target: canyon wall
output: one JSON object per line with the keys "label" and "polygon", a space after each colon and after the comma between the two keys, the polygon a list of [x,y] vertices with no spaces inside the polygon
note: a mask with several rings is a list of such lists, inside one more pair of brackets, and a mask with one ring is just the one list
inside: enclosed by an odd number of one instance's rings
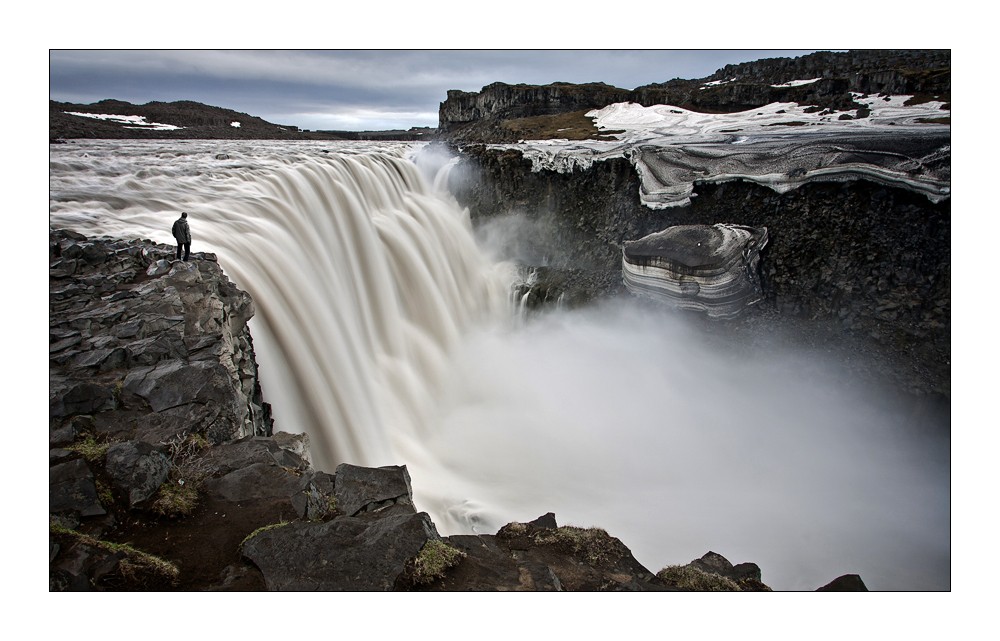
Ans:
{"label": "canyon wall", "polygon": [[[758,309],[821,324],[903,355],[910,365],[922,373],[917,392],[950,395],[950,198],[936,204],[921,195],[864,181],[810,183],[782,195],[756,184],[740,181],[717,184],[697,184],[691,205],[652,211],[639,202],[639,177],[628,159],[597,161],[589,169],[560,173],[544,170],[532,173],[531,164],[519,151],[472,146],[462,148],[461,175],[467,179],[452,184],[459,201],[469,208],[475,226],[487,231],[504,219],[512,221],[506,242],[535,244],[529,252],[513,250],[536,276],[527,303],[577,303],[621,293],[621,245],[672,225],[727,223],[767,228],[770,240],[759,256],[764,299]],[[530,239],[516,238],[518,226],[529,231]]]}
{"label": "canyon wall", "polygon": [[[518,119],[580,112],[622,102],[634,102],[644,106],[671,105],[706,113],[740,112],[776,102],[791,102],[836,111],[858,110],[854,116],[844,114],[845,118],[868,116],[867,108],[855,102],[852,93],[917,96],[922,100],[935,97],[946,102],[950,100],[950,50],[863,50],[843,52],[823,51],[795,58],[774,58],[726,66],[705,79],[674,79],[661,83],[654,83],[627,90],[600,83],[536,85],[493,83],[476,92],[450,91],[439,109],[439,131],[441,136],[453,141],[474,142],[517,142],[519,135],[503,124]],[[818,79],[814,83],[780,86],[795,81]],[[591,135],[597,137],[596,128]]]}

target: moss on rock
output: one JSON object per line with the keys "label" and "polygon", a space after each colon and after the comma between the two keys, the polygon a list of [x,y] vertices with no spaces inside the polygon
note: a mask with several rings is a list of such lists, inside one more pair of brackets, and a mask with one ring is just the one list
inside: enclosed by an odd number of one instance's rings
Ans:
{"label": "moss on rock", "polygon": [[429,540],[412,560],[408,562],[404,574],[411,584],[418,585],[427,585],[443,577],[447,570],[459,564],[467,555],[459,550],[455,549],[440,541],[434,540]]}
{"label": "moss on rock", "polygon": [[695,591],[743,591],[739,584],[728,578],[712,573],[707,573],[690,566],[679,566],[675,565],[663,568],[655,576],[679,588]]}

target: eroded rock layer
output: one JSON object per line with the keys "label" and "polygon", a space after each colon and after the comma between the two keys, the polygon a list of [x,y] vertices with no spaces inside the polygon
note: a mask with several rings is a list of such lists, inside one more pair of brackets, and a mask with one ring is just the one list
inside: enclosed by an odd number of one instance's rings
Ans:
{"label": "eroded rock layer", "polygon": [[626,241],[623,248],[622,273],[625,285],[632,292],[665,301],[679,308],[706,312],[710,318],[730,318],[739,314],[747,306],[758,302],[764,298],[757,270],[760,250],[767,244],[767,229],[725,224],[709,225],[683,225],[673,226],[635,241]]}

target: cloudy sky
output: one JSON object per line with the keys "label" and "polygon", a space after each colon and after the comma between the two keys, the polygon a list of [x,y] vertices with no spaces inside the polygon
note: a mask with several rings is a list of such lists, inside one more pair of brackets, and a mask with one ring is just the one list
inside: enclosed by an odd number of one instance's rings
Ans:
{"label": "cloudy sky", "polygon": [[801,56],[813,50],[414,50],[84,50],[52,49],[49,54],[50,99],[62,102],[90,103],[109,98],[140,104],[152,101],[192,100],[257,116],[274,123],[292,125],[305,129],[368,130],[437,126],[439,105],[450,88],[474,92],[493,82],[543,84],[559,81],[575,83],[602,82],[625,89],[676,78],[702,78],[725,65],[770,57]]}

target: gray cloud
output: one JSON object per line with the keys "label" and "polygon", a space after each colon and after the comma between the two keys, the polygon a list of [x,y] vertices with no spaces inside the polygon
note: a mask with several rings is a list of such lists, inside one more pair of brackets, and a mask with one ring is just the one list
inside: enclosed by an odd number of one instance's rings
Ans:
{"label": "gray cloud", "polygon": [[82,51],[56,50],[50,51],[50,99],[86,104],[111,97],[139,104],[151,101],[193,100],[240,111],[271,121],[311,129],[375,129],[437,126],[437,109],[449,89],[477,91],[491,82],[546,84],[557,81],[578,83],[601,82],[627,89],[672,78],[703,78],[726,64],[771,57],[803,55],[809,51],[739,50],[656,50],[652,51],[602,50],[512,50],[498,51],[420,50],[276,51],[232,50]]}

